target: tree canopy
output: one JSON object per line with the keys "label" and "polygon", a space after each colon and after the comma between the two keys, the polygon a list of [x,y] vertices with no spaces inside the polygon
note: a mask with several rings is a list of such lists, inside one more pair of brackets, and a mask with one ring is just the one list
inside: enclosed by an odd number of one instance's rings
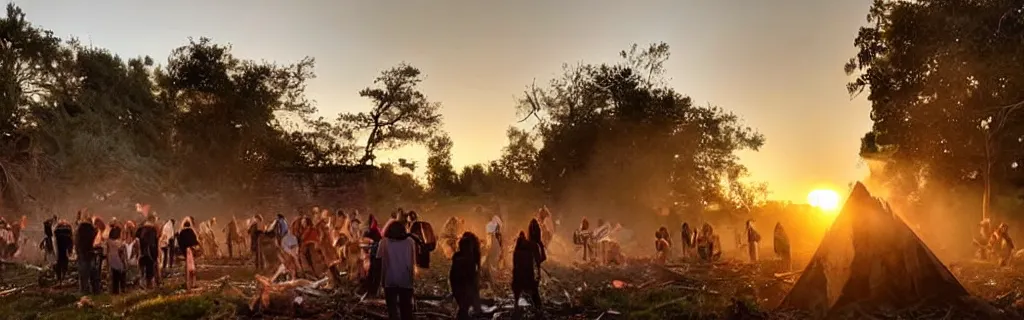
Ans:
{"label": "tree canopy", "polygon": [[1023,177],[1019,168],[1024,152],[1021,143],[1024,132],[1024,113],[1017,112],[1024,102],[1024,8],[1019,1],[976,1],[942,0],[905,1],[875,0],[867,17],[868,25],[861,29],[854,43],[860,52],[846,65],[846,72],[857,77],[847,86],[851,94],[867,93],[874,125],[862,141],[861,153],[864,157],[884,161],[886,165],[883,176],[895,193],[917,198],[930,187],[956,185],[980,186],[990,177],[994,187],[1018,184]]}
{"label": "tree canopy", "polygon": [[[357,93],[371,102],[364,111],[340,114],[331,121],[317,115],[316,105],[306,98],[306,84],[315,77],[313,57],[289,63],[274,63],[242,59],[233,54],[232,47],[206,38],[191,39],[171,52],[166,62],[158,62],[148,57],[123,58],[107,50],[55,38],[51,32],[31,25],[19,8],[8,4],[6,16],[0,20],[0,181],[5,206],[18,206],[32,200],[79,202],[84,200],[122,203],[192,194],[245,197],[274,170],[316,169],[317,173],[340,166],[375,168],[366,195],[377,205],[423,200],[425,196],[509,198],[527,198],[636,211],[675,206],[700,211],[713,204],[737,209],[753,201],[763,189],[740,182],[747,170],[738,163],[737,150],[760,148],[764,137],[742,124],[738,116],[714,106],[700,106],[667,85],[664,67],[670,48],[664,43],[621,51],[621,63],[566,66],[563,75],[543,87],[531,86],[515,107],[538,124],[531,128],[510,127],[506,134],[508,140],[498,159],[457,169],[452,166],[454,141],[442,129],[441,104],[428,99],[419,86],[425,78],[419,68],[403,63],[382,71],[370,86]],[[426,188],[413,177],[418,163],[404,158],[395,163],[374,163],[380,151],[420,144],[427,148]]]}
{"label": "tree canopy", "polygon": [[637,46],[620,53],[623,62],[616,64],[584,64],[565,67],[562,77],[553,79],[546,88],[529,86],[519,106],[522,113],[539,121],[535,133],[543,143],[537,154],[535,171],[530,180],[561,201],[592,203],[601,207],[632,211],[676,206],[691,212],[700,212],[710,205],[732,206],[726,182],[736,183],[745,169],[738,161],[737,151],[745,149],[757,150],[764,142],[764,136],[741,124],[739,117],[718,107],[695,105],[692,100],[666,85],[663,64],[669,57],[669,46],[661,42],[640,50]]}

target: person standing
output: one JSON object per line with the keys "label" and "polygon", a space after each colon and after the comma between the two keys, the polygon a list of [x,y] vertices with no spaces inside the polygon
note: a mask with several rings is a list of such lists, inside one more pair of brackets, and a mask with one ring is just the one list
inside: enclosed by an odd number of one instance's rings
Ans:
{"label": "person standing", "polygon": [[176,231],[174,227],[175,223],[175,219],[170,219],[164,223],[161,230],[159,240],[159,247],[163,257],[161,267],[162,269],[169,270],[174,267],[174,260],[176,255],[174,246]]}
{"label": "person standing", "polygon": [[233,248],[234,243],[241,241],[241,236],[238,229],[237,222],[236,218],[233,216],[226,226],[224,230],[223,230],[225,234],[227,239],[227,243],[228,257],[233,259]]}
{"label": "person standing", "polygon": [[487,258],[487,264],[486,273],[489,278],[493,276],[501,266],[503,259],[503,250],[504,246],[503,239],[503,223],[499,216],[494,215],[491,221],[487,224],[485,229],[488,234],[490,242]]}
{"label": "person standing", "polygon": [[415,264],[416,245],[414,241],[406,230],[405,221],[397,220],[392,222],[386,227],[385,238],[381,243],[376,256],[381,259],[385,292],[385,298],[390,320],[404,320],[413,319],[413,287]]}
{"label": "person standing", "polygon": [[56,265],[54,266],[54,270],[58,284],[62,283],[68,271],[69,263],[69,258],[74,249],[74,245],[73,232],[71,224],[65,220],[58,221],[54,232],[54,236],[56,247]]}
{"label": "person standing", "polygon": [[115,295],[122,293],[125,287],[127,270],[127,262],[128,256],[126,246],[122,240],[122,230],[120,226],[113,225],[110,229],[104,248],[105,253],[111,273],[111,293]]}
{"label": "person standing", "polygon": [[319,256],[318,247],[321,235],[320,230],[313,224],[313,220],[308,215],[301,220],[302,229],[302,234],[298,235],[300,242],[301,257],[304,263],[308,266],[311,273],[319,278],[320,273],[317,272],[316,265],[314,259],[315,256]]}
{"label": "person standing", "polygon": [[289,233],[289,226],[283,214],[277,214],[277,218],[270,229],[275,233],[276,239],[279,245],[281,244],[281,240]]}
{"label": "person standing", "polygon": [[778,222],[774,229],[774,235],[773,248],[776,255],[781,259],[783,270],[787,272],[790,270],[792,265],[789,238],[780,222]]}
{"label": "person standing", "polygon": [[543,318],[543,313],[542,302],[539,291],[541,268],[541,263],[544,261],[545,255],[543,248],[540,244],[529,240],[523,232],[520,232],[516,240],[513,256],[513,266],[511,287],[513,291],[514,301],[514,306],[513,317],[519,316],[519,298],[524,295],[537,310],[540,314],[538,318]]}
{"label": "person standing", "polygon": [[750,262],[755,263],[758,261],[759,255],[759,244],[761,240],[761,236],[756,230],[754,226],[754,220],[747,220],[746,225],[746,231],[748,246],[749,244],[748,250]]}
{"label": "person standing", "polygon": [[248,228],[248,232],[250,239],[250,248],[252,255],[254,258],[254,264],[257,270],[262,270],[263,266],[263,259],[259,241],[260,243],[260,238],[263,234],[262,223],[262,215],[256,214],[251,221]]}
{"label": "person standing", "polygon": [[96,257],[93,245],[98,233],[89,218],[83,218],[78,224],[76,235],[75,249],[77,253],[77,259],[80,291],[85,295],[99,293],[99,287],[93,287],[95,281],[92,281],[94,264]]}
{"label": "person standing", "polygon": [[183,222],[182,228],[178,236],[178,247],[183,251],[185,256],[186,282],[186,289],[190,290],[195,287],[196,275],[195,256],[194,258],[193,248],[199,244],[198,237],[192,226],[192,220],[187,218]]}
{"label": "person standing", "polygon": [[481,257],[480,246],[480,242],[476,235],[470,232],[464,232],[458,242],[458,250],[453,254],[451,267],[449,275],[451,291],[456,301],[458,308],[456,320],[466,320],[471,319],[470,314],[470,309],[475,308],[476,312],[481,312],[479,292],[479,276]]}
{"label": "person standing", "polygon": [[136,237],[138,240],[139,258],[139,262],[146,288],[152,288],[154,279],[155,279],[158,286],[161,280],[156,277],[156,270],[159,257],[159,238],[155,217],[149,216],[144,224],[138,229]]}
{"label": "person standing", "polygon": [[368,256],[370,260],[369,268],[366,280],[364,284],[365,289],[369,296],[377,296],[381,285],[382,273],[382,260],[378,255],[379,247],[382,240],[382,235],[380,231],[378,223],[375,217],[372,214],[368,216],[368,229],[363,236],[371,241],[368,250]]}
{"label": "person standing", "polygon": [[42,249],[44,254],[44,262],[49,262],[50,257],[54,256],[54,233],[53,226],[57,223],[57,219],[56,215],[55,215],[48,219],[43,222],[44,238],[41,244]]}

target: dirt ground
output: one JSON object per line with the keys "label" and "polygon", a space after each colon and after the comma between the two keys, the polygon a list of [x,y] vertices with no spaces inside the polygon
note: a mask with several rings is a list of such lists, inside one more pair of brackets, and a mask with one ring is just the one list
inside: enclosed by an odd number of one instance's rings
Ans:
{"label": "dirt ground", "polygon": [[[542,288],[544,312],[548,319],[799,319],[805,316],[790,312],[772,311],[789,290],[800,273],[782,273],[777,261],[763,261],[757,265],[730,259],[712,264],[682,262],[677,260],[661,265],[640,258],[618,266],[571,263],[547,263]],[[205,259],[200,261],[199,288],[185,292],[180,265],[172,270],[161,289],[145,290],[134,288],[128,293],[116,296],[106,294],[91,296],[83,303],[74,280],[61,285],[40,287],[40,270],[17,264],[5,264],[0,275],[0,318],[7,319],[256,319],[308,318],[313,319],[384,319],[387,312],[381,299],[359,295],[356,284],[346,282],[339,288],[315,290],[314,294],[295,294],[287,298],[302,297],[301,304],[253,312],[249,304],[258,292],[252,267],[239,259]],[[1024,306],[1022,287],[1024,273],[1020,267],[1004,268],[981,262],[971,261],[951,264],[951,269],[970,292],[1001,309],[1012,310]],[[449,265],[443,257],[437,256],[431,268],[420,271],[416,287],[418,319],[450,319],[454,311],[454,301],[448,296],[447,273]],[[512,300],[507,277],[500,276],[492,281],[485,281],[482,290],[485,308],[492,312],[480,319],[511,319]],[[949,317],[949,312],[912,310],[901,310],[879,318],[904,319],[940,319]],[[535,319],[537,308],[525,306],[526,319]]]}

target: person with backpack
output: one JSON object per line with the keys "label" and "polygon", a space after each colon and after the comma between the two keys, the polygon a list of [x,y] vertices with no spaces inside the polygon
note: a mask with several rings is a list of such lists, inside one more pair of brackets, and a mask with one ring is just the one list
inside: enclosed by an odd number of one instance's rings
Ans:
{"label": "person with backpack", "polygon": [[432,225],[428,222],[419,220],[418,215],[415,211],[411,211],[405,216],[410,224],[409,232],[416,242],[417,248],[416,264],[418,268],[428,269],[430,265],[430,256],[437,246],[437,240],[433,230]]}
{"label": "person with backpack", "polygon": [[385,238],[381,243],[378,249],[377,256],[381,260],[385,292],[385,298],[390,319],[397,320],[406,320],[413,319],[413,285],[415,274],[416,242],[406,230],[405,222],[401,220],[391,221],[387,227]]}

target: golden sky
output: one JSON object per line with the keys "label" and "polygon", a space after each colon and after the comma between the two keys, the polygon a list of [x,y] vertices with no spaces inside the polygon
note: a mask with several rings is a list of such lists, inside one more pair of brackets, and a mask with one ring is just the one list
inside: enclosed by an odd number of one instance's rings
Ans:
{"label": "golden sky", "polygon": [[[161,63],[172,49],[186,43],[188,37],[207,36],[217,42],[233,44],[235,54],[247,58],[287,63],[309,56],[315,57],[317,77],[308,86],[308,96],[316,101],[321,113],[332,120],[339,112],[365,110],[371,106],[356,93],[368,85],[381,70],[404,61],[420,68],[427,76],[421,90],[431,99],[442,102],[446,128],[455,142],[453,161],[456,167],[495,159],[505,143],[505,129],[516,122],[515,100],[534,79],[541,85],[558,73],[563,63],[617,61],[617,52],[635,43],[667,42],[673,55],[666,65],[671,85],[697,102],[714,104],[736,113],[768,138],[760,152],[741,154],[756,180],[768,182],[772,199],[804,202],[810,189],[830,186],[844,192],[848,183],[865,176],[866,169],[857,156],[860,137],[870,128],[869,105],[862,96],[851,100],[844,87],[849,79],[842,71],[843,64],[854,54],[853,39],[864,22],[871,0],[824,1],[818,0],[536,1],[316,0],[294,1],[236,0],[199,1],[75,0],[24,0],[15,2],[25,10],[30,21],[66,38],[70,36],[125,56],[149,55]],[[421,148],[408,148],[384,155],[384,161],[405,157],[424,161]]]}

